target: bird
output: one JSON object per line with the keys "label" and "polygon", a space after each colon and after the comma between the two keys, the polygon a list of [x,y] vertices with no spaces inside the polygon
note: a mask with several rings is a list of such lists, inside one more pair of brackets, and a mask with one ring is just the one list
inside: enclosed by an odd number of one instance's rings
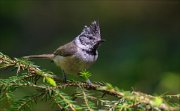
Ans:
{"label": "bird", "polygon": [[[63,79],[66,83],[66,74],[80,74],[80,72],[87,69],[93,64],[97,61],[98,55],[98,50],[97,50],[101,43],[103,43],[105,40],[101,38],[99,22],[95,21],[94,21],[88,26],[85,25],[81,33],[71,41],[63,45],[56,49],[53,53],[47,54],[33,55],[25,56],[23,57],[27,59],[34,58],[38,58],[49,59],[53,61],[59,67],[60,67],[63,73],[64,78]],[[91,83],[89,79],[86,81],[89,83]]]}

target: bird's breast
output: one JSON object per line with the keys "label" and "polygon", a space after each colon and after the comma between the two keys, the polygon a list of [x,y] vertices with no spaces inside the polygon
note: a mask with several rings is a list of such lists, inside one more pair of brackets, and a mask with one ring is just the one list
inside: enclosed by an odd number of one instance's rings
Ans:
{"label": "bird's breast", "polygon": [[55,59],[53,59],[56,65],[58,66],[63,70],[64,70],[65,73],[72,74],[77,74],[83,70],[89,68],[89,66],[93,64],[97,59],[97,55],[89,55],[85,53],[75,53],[74,55],[65,57],[61,56],[58,55],[53,58]]}

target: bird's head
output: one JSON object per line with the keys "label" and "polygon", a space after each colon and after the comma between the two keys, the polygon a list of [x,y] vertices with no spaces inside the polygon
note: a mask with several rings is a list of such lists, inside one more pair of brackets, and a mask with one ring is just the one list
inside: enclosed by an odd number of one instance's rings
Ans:
{"label": "bird's head", "polygon": [[100,30],[99,23],[95,21],[93,21],[91,25],[88,27],[89,26],[85,26],[83,30],[79,36],[75,38],[76,45],[81,48],[87,50],[92,50],[97,49],[99,45],[103,42],[105,41],[101,39]]}

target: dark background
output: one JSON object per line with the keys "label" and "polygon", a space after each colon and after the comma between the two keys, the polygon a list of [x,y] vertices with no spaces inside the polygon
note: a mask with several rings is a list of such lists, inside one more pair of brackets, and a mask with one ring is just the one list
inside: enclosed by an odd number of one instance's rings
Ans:
{"label": "dark background", "polygon": [[[99,49],[99,57],[97,62],[89,69],[93,76],[91,78],[92,81],[100,81],[112,83],[113,85],[125,90],[136,90],[153,94],[158,94],[167,93],[174,94],[180,92],[180,15],[180,2],[176,1],[119,1],[102,0],[94,1],[62,1],[54,0],[50,1],[47,0],[43,1],[32,1],[6,2],[0,1],[0,51],[12,57],[21,57],[27,55],[35,54],[50,53],[60,46],[70,41],[80,33],[85,25],[89,25],[93,20],[97,20],[100,22],[101,34],[102,38],[106,39],[106,41]],[[39,65],[43,68],[50,70],[57,74],[61,74],[60,70],[52,62],[45,60],[34,60],[35,64]],[[67,77],[71,78],[71,75]]]}

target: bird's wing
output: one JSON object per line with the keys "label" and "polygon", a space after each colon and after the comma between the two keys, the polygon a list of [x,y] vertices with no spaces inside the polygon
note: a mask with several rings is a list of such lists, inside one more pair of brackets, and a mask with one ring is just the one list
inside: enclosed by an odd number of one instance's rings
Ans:
{"label": "bird's wing", "polygon": [[55,49],[54,55],[60,55],[65,57],[66,56],[70,56],[74,54],[75,52],[76,54],[77,48],[77,47],[74,42],[71,42],[66,44],[62,46],[60,46],[56,51]]}

